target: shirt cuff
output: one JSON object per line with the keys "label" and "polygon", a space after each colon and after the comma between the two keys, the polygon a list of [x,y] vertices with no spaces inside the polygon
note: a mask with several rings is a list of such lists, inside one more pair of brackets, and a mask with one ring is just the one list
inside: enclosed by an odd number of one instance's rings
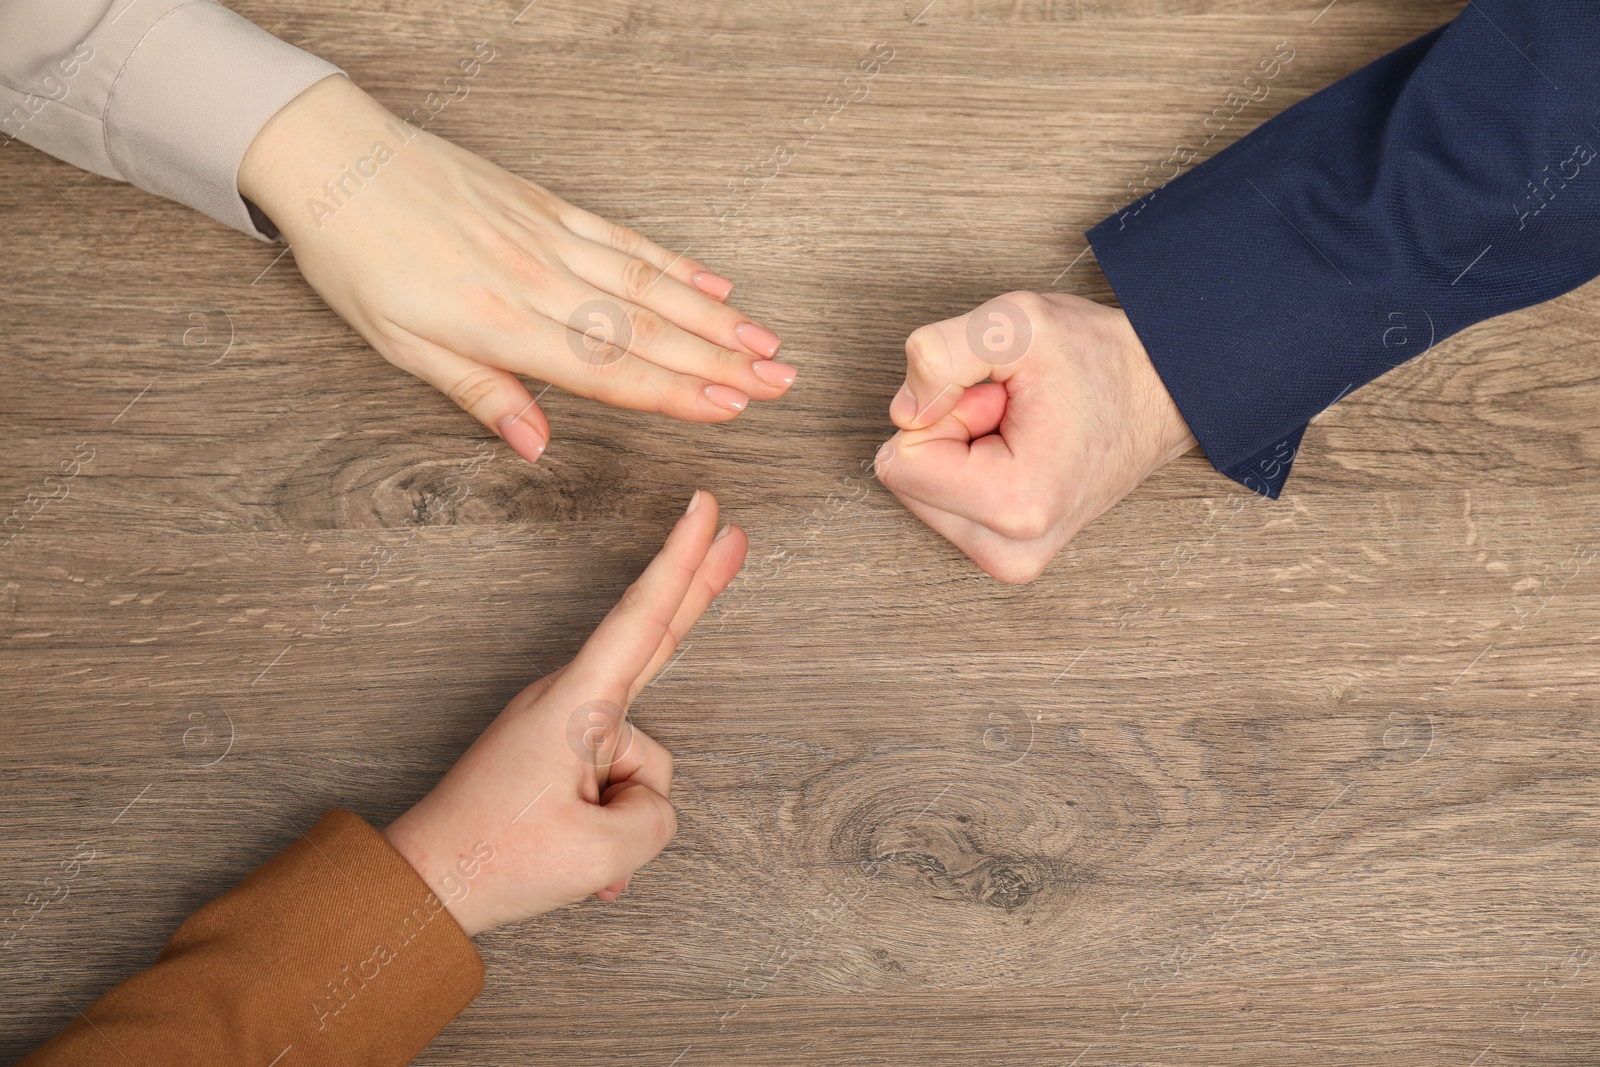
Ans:
{"label": "shirt cuff", "polygon": [[270,237],[257,226],[237,188],[237,172],[248,147],[269,119],[300,93],[325,77],[342,73],[335,65],[290,45],[216,3],[199,0],[169,10],[148,29],[116,78],[105,111],[106,152],[121,175],[141,188],[192,207],[234,228],[267,241]]}

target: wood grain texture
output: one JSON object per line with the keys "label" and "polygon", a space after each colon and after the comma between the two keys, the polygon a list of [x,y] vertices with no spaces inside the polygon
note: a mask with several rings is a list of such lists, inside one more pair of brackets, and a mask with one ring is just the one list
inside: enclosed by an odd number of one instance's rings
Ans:
{"label": "wood grain texture", "polygon": [[[592,903],[482,938],[489,988],[420,1064],[1394,1064],[1447,1067],[1600,1063],[1599,567],[1593,562],[1600,428],[1600,296],[1593,287],[1471,330],[1347,399],[1315,422],[1282,502],[1260,502],[1186,457],[1082,534],[1034,586],[994,584],[865,477],[911,329],[1017,287],[1109,297],[1080,237],[1283,40],[1297,52],[1271,90],[1207,150],[1457,12],[1446,0],[1205,0],[742,3],[539,0],[515,21],[521,1],[247,0],[239,9],[293,42],[316,47],[396,110],[414,107],[479,39],[498,55],[435,129],[738,279],[740,305],[778,329],[802,375],[792,395],[723,427],[692,427],[547,394],[555,446],[529,469],[428,388],[391,370],[320,304],[276,249],[16,145],[0,151],[5,512],[78,456],[68,487],[1,550],[0,902],[8,912],[83,841],[97,850],[70,894],[0,953],[0,1058],[19,1056],[152,957],[175,925],[338,803],[381,823],[413,802],[523,683],[566,660],[643,563],[694,486],[712,488],[753,537],[748,571],[637,707],[636,720],[679,755],[680,838],[615,907]],[[802,124],[879,40],[895,51],[869,92],[811,137]],[[796,159],[751,196],[728,189],[780,144]],[[462,462],[494,449],[466,499],[436,506]]]}

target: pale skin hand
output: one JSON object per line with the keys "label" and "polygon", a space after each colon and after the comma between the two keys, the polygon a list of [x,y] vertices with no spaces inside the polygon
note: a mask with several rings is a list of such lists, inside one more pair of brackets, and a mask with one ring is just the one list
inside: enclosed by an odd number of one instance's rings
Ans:
{"label": "pale skin hand", "polygon": [[995,578],[1016,583],[1036,579],[1070,538],[1134,489],[1149,473],[1198,446],[1123,312],[1074,296],[1017,292],[1000,297],[963,316],[919,328],[907,341],[908,378],[889,411],[900,431],[878,451],[877,477],[915,514]]}
{"label": "pale skin hand", "polygon": [[627,705],[671,657],[678,643],[742,566],[748,543],[742,531],[728,526],[717,535],[718,504],[711,494],[698,491],[662,550],[569,664],[520,692],[429,794],[387,828],[384,834],[436,893],[469,936],[595,896],[610,902],[622,893],[634,872],[658,854],[673,837],[677,823],[671,803],[672,759],[667,750],[625,720]]}
{"label": "pale skin hand", "polygon": [[719,422],[732,419],[752,401],[783,396],[796,376],[795,368],[773,360],[780,343],[776,335],[725,303],[733,284],[699,264],[562,200],[550,192],[432,134],[407,126],[343,76],[331,76],[308,88],[270,120],[249,148],[238,174],[239,191],[277,224],[310,286],[387,360],[437,387],[531,462],[550,442],[549,423],[518,375],[530,376],[617,406],[663,413],[686,421]]}

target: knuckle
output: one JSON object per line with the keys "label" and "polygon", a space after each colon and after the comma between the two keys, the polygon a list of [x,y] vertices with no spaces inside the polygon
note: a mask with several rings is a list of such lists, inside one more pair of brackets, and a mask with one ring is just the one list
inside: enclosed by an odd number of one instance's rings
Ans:
{"label": "knuckle", "polygon": [[630,259],[623,269],[621,279],[625,297],[631,301],[641,302],[657,283],[662,275],[661,271],[643,259]]}
{"label": "knuckle", "polygon": [[637,610],[643,603],[644,595],[639,582],[636,581],[627,588],[619,599],[617,606],[618,614],[628,613]]}
{"label": "knuckle", "polygon": [[633,311],[630,316],[630,321],[633,339],[641,347],[647,349],[657,346],[666,338],[670,326],[660,315],[647,309],[640,308]]}
{"label": "knuckle", "polygon": [[1000,298],[1010,303],[1023,313],[1036,321],[1042,318],[1048,313],[1049,305],[1045,298],[1039,294],[1031,291],[1014,291],[1005,294]]}
{"label": "knuckle", "polygon": [[384,322],[375,326],[371,340],[374,348],[395,366],[412,374],[418,374],[428,364],[431,351],[428,344],[410,332]]}
{"label": "knuckle", "polygon": [[1047,558],[1042,560],[1031,554],[1022,554],[989,563],[984,569],[1002,583],[1016,585],[1031,583],[1040,576],[1049,562]]}
{"label": "knuckle", "polygon": [[1015,291],[992,299],[975,309],[966,317],[965,330],[966,349],[975,358],[991,368],[1011,366],[1023,358],[1031,348],[1034,335],[1041,325],[1045,312],[1045,301],[1035,293]]}
{"label": "knuckle", "polygon": [[637,232],[623,225],[613,223],[610,235],[610,244],[617,250],[631,256],[636,254],[644,247],[644,238]]}
{"label": "knuckle", "polygon": [[501,383],[499,373],[489,368],[478,368],[463,375],[452,383],[446,390],[447,396],[460,407],[470,413],[477,414],[480,410],[497,392]]}
{"label": "knuckle", "polygon": [[638,398],[643,395],[638,375],[625,369],[621,357],[626,354],[619,352],[616,360],[587,365],[582,378],[573,384],[581,393],[589,398],[609,405],[621,407],[638,407]]}
{"label": "knuckle", "polygon": [[898,477],[895,471],[899,448],[895,441],[891,440],[880,447],[874,455],[874,474],[878,481],[886,486],[892,486]]}
{"label": "knuckle", "polygon": [[539,290],[553,285],[555,273],[537,257],[520,249],[506,256],[507,268],[520,285],[530,290]]}
{"label": "knuckle", "polygon": [[634,741],[644,747],[646,757],[656,762],[664,769],[669,786],[674,772],[675,762],[673,755],[665,746],[643,731],[635,727]]}
{"label": "knuckle", "polygon": [[950,362],[949,353],[942,332],[933,325],[926,325],[915,330],[907,339],[906,350],[908,364],[912,370],[927,373],[948,369]]}
{"label": "knuckle", "polygon": [[668,801],[657,806],[657,824],[655,828],[656,833],[654,839],[662,849],[675,838],[677,830],[677,818],[675,809]]}
{"label": "knuckle", "polygon": [[1000,532],[1009,539],[1021,541],[1031,541],[1043,536],[1049,531],[1048,519],[1039,512],[1031,511],[1010,514],[1003,519]]}
{"label": "knuckle", "polygon": [[588,362],[591,369],[597,377],[614,379],[619,372],[614,368],[619,368],[627,355],[626,350],[610,342],[598,342],[590,352],[591,358]]}
{"label": "knuckle", "polygon": [[464,293],[465,310],[471,321],[484,325],[495,331],[520,329],[524,321],[524,314],[508,294],[488,285],[468,287]]}
{"label": "knuckle", "polygon": [[599,297],[583,302],[569,316],[566,323],[573,352],[580,360],[594,366],[604,366],[617,361],[620,351],[626,349],[631,342],[632,330],[626,309],[610,297]]}
{"label": "knuckle", "polygon": [[522,193],[528,205],[536,212],[545,216],[552,217],[566,226],[563,210],[564,203],[545,187],[527,179],[522,179]]}
{"label": "knuckle", "polygon": [[478,243],[515,278],[524,285],[541,286],[549,283],[553,276],[546,260],[553,257],[554,253],[541,242],[534,248],[525,247],[534,243],[531,238],[525,238],[522,244],[492,227],[486,225],[476,233]]}
{"label": "knuckle", "polygon": [[1039,497],[1031,496],[1023,498],[1001,512],[995,520],[997,531],[1009,539],[1023,541],[1032,541],[1044,536],[1054,524],[1052,509]]}
{"label": "knuckle", "polygon": [[[663,798],[648,803],[647,812],[642,815],[637,825],[640,843],[645,844],[656,852],[664,848],[674,838],[677,828],[677,817],[674,807]],[[653,794],[653,790],[646,786],[639,786],[645,790]]]}

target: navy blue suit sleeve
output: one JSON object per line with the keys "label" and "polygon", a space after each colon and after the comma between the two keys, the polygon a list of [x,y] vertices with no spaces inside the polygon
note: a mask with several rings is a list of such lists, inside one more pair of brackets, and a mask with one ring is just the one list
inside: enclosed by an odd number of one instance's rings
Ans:
{"label": "navy blue suit sleeve", "polygon": [[1102,222],[1088,234],[1101,266],[1182,414],[1217,470],[1270,497],[1279,494],[1309,419],[1348,393],[1478,321],[1557,297],[1600,273],[1600,2],[1593,0],[1472,0],[1455,20],[1290,108],[1229,148]]}

